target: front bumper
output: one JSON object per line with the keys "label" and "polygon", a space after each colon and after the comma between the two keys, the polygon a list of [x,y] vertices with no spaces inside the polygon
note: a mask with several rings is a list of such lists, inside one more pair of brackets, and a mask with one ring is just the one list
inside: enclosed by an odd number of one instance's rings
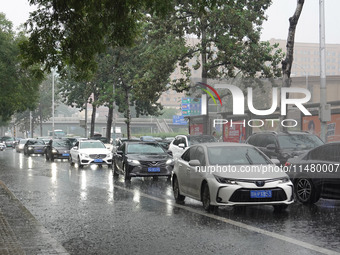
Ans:
{"label": "front bumper", "polygon": [[155,166],[157,167],[151,166],[139,165],[137,166],[129,165],[128,168],[129,175],[132,177],[141,177],[160,176],[171,176],[173,168],[173,165],[172,165],[168,164],[170,165]]}
{"label": "front bumper", "polygon": [[100,165],[104,164],[108,165],[112,165],[112,157],[93,158],[89,157],[84,157],[80,156],[80,160],[82,165],[86,165],[95,164]]}
{"label": "front bumper", "polygon": [[[218,183],[215,179],[211,181],[218,185],[208,185],[211,190],[211,204],[220,206],[247,205],[265,205],[292,204],[294,201],[294,196],[293,185],[290,181],[285,183],[279,183],[279,181],[265,183],[265,185],[261,187],[256,186],[254,183],[246,183],[230,184],[232,185]],[[258,198],[252,198],[250,194],[251,191],[259,191],[262,190],[266,191],[271,190],[272,197]]]}

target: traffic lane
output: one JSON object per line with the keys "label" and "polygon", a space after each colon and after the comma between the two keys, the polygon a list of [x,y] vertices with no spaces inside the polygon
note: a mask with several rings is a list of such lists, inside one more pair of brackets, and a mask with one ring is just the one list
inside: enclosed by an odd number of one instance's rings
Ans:
{"label": "traffic lane", "polygon": [[[273,213],[273,206],[254,206],[238,207],[232,208],[227,206],[219,208],[214,214],[221,217],[246,224],[258,228],[302,241],[308,243],[340,252],[340,223],[338,219],[340,215],[340,200],[321,199],[318,203],[309,206],[303,205],[297,202],[289,206],[285,212],[279,213]],[[116,185],[123,186],[131,189],[138,190],[142,193],[164,199],[173,201],[173,194],[171,186],[164,179],[157,182],[150,180],[138,178],[132,179],[131,183],[125,184],[122,177],[113,182]],[[200,212],[204,212],[201,202],[186,197],[185,206]]]}
{"label": "traffic lane", "polygon": [[[148,212],[152,213],[155,225],[162,224],[163,213],[159,213],[160,218],[154,215],[158,209],[165,207],[158,205],[159,201],[149,201],[159,197],[165,202],[166,214],[170,217],[180,210],[194,208],[194,212],[183,212],[179,215],[187,215],[184,221],[190,223],[187,228],[192,224],[196,227],[213,229],[218,226],[226,224],[222,221],[209,218],[207,226],[207,215],[200,215],[202,211],[201,203],[187,198],[185,207],[181,208],[171,205],[173,201],[171,187],[166,180],[153,181],[147,178],[133,178],[131,182],[126,184],[121,177],[113,181],[112,172],[105,167],[101,168],[91,167],[80,170],[76,167],[70,167],[67,162],[59,162],[49,163],[42,157],[23,157],[19,156],[18,160],[7,160],[7,163],[18,163],[18,169],[10,169],[9,173],[10,177],[16,171],[21,174],[14,179],[19,179],[20,186],[17,186],[17,193],[26,201],[31,212],[34,211],[37,218],[46,225],[50,226],[51,231],[58,233],[59,237],[65,245],[79,245],[85,249],[76,248],[84,251],[88,249],[96,249],[97,243],[101,243],[95,235],[85,239],[86,233],[95,230],[106,229],[102,221],[109,223],[111,219],[106,219],[108,215],[112,215],[111,206],[121,209],[127,204],[131,204],[130,209],[122,210],[124,216],[130,210],[134,215],[133,220],[136,213],[149,220],[143,222],[150,226]],[[224,207],[217,212],[225,219],[238,217],[239,221],[249,220],[249,224],[263,220],[261,227],[271,230],[271,226],[277,226],[275,219],[269,219],[273,215],[271,207],[250,207],[242,214]],[[291,228],[294,224],[281,215],[278,219],[281,227],[290,234]],[[170,225],[175,225],[183,220],[176,218]],[[237,240],[230,239],[232,243],[238,244]],[[99,215],[101,220],[98,224],[96,219]],[[143,202],[146,198],[146,203],[138,202],[142,198]],[[129,222],[133,222],[129,217],[125,217]],[[241,243],[248,241],[241,238]],[[99,231],[98,235],[102,236],[103,232]],[[206,238],[214,240],[214,236]],[[118,217],[120,223],[123,217]],[[104,236],[101,240],[107,240]],[[13,158],[17,155],[12,153]],[[171,227],[169,232],[173,233]],[[253,232],[254,236],[259,235]],[[26,182],[28,186],[24,188]],[[83,222],[83,218],[88,220]],[[201,236],[196,236],[199,240]],[[65,233],[68,237],[64,238]],[[146,217],[142,216],[147,213]]]}

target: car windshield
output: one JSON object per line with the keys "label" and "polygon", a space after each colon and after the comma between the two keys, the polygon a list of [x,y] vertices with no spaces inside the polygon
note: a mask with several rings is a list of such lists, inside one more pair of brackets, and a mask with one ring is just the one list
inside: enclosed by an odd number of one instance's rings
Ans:
{"label": "car windshield", "polygon": [[44,141],[42,140],[37,140],[39,139],[35,140],[28,140],[27,144],[30,145],[45,145]]}
{"label": "car windshield", "polygon": [[297,134],[291,135],[282,135],[278,136],[278,140],[280,148],[283,149],[300,149],[308,150],[314,148],[323,144],[323,143],[318,137],[314,135],[302,134]]}
{"label": "car windshield", "polygon": [[80,145],[80,149],[96,148],[106,148],[104,144],[102,142],[92,141],[87,141],[85,142],[81,142]]}
{"label": "car windshield", "polygon": [[271,164],[271,162],[257,150],[254,148],[246,146],[220,146],[218,147],[208,147],[208,158],[210,165],[239,165],[260,164]]}
{"label": "car windshield", "polygon": [[14,141],[14,138],[12,137],[3,137],[2,140],[5,141]]}
{"label": "car windshield", "polygon": [[129,144],[127,147],[127,154],[164,154],[165,152],[160,145],[156,144],[142,143],[135,143],[133,144]]}
{"label": "car windshield", "polygon": [[216,139],[212,136],[205,136],[201,135],[203,136],[188,136],[188,139],[189,145],[193,145],[203,143],[207,143],[216,142]]}
{"label": "car windshield", "polygon": [[67,140],[55,140],[52,142],[52,146],[57,147],[68,147],[70,146],[70,142]]}

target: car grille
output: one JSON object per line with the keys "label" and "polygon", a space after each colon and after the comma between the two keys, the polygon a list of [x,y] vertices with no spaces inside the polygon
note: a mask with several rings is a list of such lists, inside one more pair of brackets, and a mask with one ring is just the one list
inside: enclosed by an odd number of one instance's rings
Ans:
{"label": "car grille", "polygon": [[264,202],[279,201],[283,201],[287,199],[286,193],[285,193],[283,189],[279,188],[265,189],[260,189],[263,190],[272,190],[272,197],[270,198],[250,198],[250,190],[255,190],[253,189],[247,189],[241,188],[243,189],[236,190],[233,194],[230,199],[231,202]]}
{"label": "car grille", "polygon": [[165,161],[140,161],[140,163],[142,166],[149,167],[164,167],[166,166]]}
{"label": "car grille", "polygon": [[103,159],[108,155],[104,154],[91,154],[88,156],[92,159]]}

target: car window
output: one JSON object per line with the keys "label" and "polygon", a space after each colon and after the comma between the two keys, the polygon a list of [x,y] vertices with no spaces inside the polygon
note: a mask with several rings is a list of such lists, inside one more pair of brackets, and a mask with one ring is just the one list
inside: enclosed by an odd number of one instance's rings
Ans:
{"label": "car window", "polygon": [[336,145],[328,144],[329,145],[321,146],[313,150],[309,153],[308,159],[315,160],[329,161],[336,162],[340,162],[340,145]]}
{"label": "car window", "polygon": [[177,144],[182,144],[182,143],[186,146],[187,146],[186,141],[184,137],[182,137],[179,139],[179,143]]}
{"label": "car window", "polygon": [[104,144],[101,142],[91,141],[87,141],[85,142],[81,142],[80,145],[80,149],[84,149],[99,148],[106,148]]}
{"label": "car window", "polygon": [[189,162],[191,159],[191,154],[194,152],[195,148],[194,146],[194,148],[190,148],[185,151],[181,157],[183,160]]}
{"label": "car window", "polygon": [[257,142],[258,138],[257,140],[258,135],[253,135],[248,139],[247,143],[252,145],[257,146]]}
{"label": "car window", "polygon": [[68,147],[70,146],[70,142],[67,140],[53,140],[52,142],[52,146],[59,147]]}
{"label": "car window", "polygon": [[289,135],[279,135],[278,138],[278,142],[281,149],[304,149],[306,150],[314,148],[323,144],[323,143],[318,137],[314,135],[302,134],[291,134]]}
{"label": "car window", "polygon": [[208,157],[210,165],[216,164],[217,165],[234,165],[265,164],[272,164],[265,156],[256,149],[252,147],[244,146],[223,146],[219,147],[208,147]]}
{"label": "car window", "polygon": [[200,145],[191,156],[191,160],[192,160],[196,159],[200,161],[201,165],[204,166],[206,165],[205,154],[204,155],[204,150]]}
{"label": "car window", "polygon": [[41,140],[28,140],[27,144],[30,145],[45,145],[45,143]]}
{"label": "car window", "polygon": [[264,139],[263,143],[263,147],[265,147],[269,145],[269,144],[273,144],[276,145],[276,140],[274,136],[269,134],[269,135],[264,136],[263,139]]}
{"label": "car window", "polygon": [[178,139],[180,138],[176,138],[173,143],[173,145],[179,146],[178,145],[180,140]]}
{"label": "car window", "polygon": [[207,143],[216,142],[216,140],[214,136],[202,135],[198,136],[188,136],[188,141],[189,145],[193,145],[203,143]]}
{"label": "car window", "polygon": [[163,148],[158,144],[146,143],[132,143],[127,145],[127,154],[164,154],[165,152]]}

